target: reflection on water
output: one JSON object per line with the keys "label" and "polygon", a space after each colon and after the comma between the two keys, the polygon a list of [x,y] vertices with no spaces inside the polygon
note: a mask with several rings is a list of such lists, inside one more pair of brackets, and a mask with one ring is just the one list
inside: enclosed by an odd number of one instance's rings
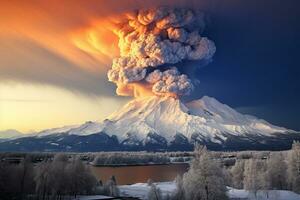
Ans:
{"label": "reflection on water", "polygon": [[116,177],[117,183],[122,185],[127,184],[131,184],[141,182],[147,182],[148,179],[152,179],[154,182],[165,181],[173,181],[177,175],[185,173],[188,169],[189,165],[185,163],[180,164],[160,165],[135,166],[130,166],[112,167],[90,166],[92,171],[99,180],[106,181],[113,175]]}

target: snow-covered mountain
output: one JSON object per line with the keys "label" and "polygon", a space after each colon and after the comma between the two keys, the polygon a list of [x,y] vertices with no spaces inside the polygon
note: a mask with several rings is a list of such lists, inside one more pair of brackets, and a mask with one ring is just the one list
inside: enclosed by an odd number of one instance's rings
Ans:
{"label": "snow-covered mountain", "polygon": [[74,128],[76,128],[80,125],[68,125],[70,126],[65,126],[56,128],[48,129],[38,132],[37,135],[38,137],[42,137],[54,134],[63,133],[67,132]]}
{"label": "snow-covered mountain", "polygon": [[27,133],[23,133],[17,130],[13,129],[6,129],[8,130],[4,130],[0,131],[0,142],[3,142],[17,139],[27,137],[31,137],[36,136],[36,133],[34,132]]}
{"label": "snow-covered mountain", "polygon": [[[160,97],[155,96],[133,99],[122,108],[111,115],[101,122],[87,122],[81,125],[69,126],[53,129],[43,131],[37,134],[36,139],[42,140],[46,138],[50,138],[47,144],[63,145],[59,143],[71,137],[76,139],[80,145],[88,138],[93,137],[100,137],[102,139],[98,143],[109,147],[109,142],[120,145],[120,149],[134,149],[138,150],[146,148],[147,149],[191,149],[194,142],[205,144],[213,149],[264,149],[280,147],[288,148],[294,139],[300,139],[300,135],[298,132],[270,124],[264,120],[248,115],[244,115],[210,97],[205,96],[201,99],[186,103],[171,97]],[[68,145],[63,146],[73,149],[72,142],[69,141]],[[88,148],[88,142],[84,148]]]}
{"label": "snow-covered mountain", "polygon": [[[151,97],[136,99],[130,102],[120,110],[114,113],[105,120],[103,124],[98,124],[99,128],[97,131],[101,130],[109,134],[115,134],[121,139],[126,139],[128,134],[135,134],[138,139],[144,139],[148,133],[156,133],[166,138],[169,143],[176,134],[181,134],[189,139],[196,135],[201,138],[219,143],[219,139],[227,140],[224,133],[238,136],[242,136],[248,133],[268,136],[273,133],[283,133],[288,131],[287,129],[272,125],[267,122],[248,115],[243,115],[237,112],[228,106],[219,102],[215,99],[210,97],[205,96],[201,99],[184,104],[180,100],[169,97]],[[95,126],[95,124],[90,126]]]}

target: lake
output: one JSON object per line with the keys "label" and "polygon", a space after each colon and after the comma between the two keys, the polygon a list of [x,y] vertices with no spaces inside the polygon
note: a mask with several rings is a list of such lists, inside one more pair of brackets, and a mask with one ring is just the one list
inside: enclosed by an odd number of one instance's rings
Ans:
{"label": "lake", "polygon": [[130,166],[120,166],[114,167],[108,166],[110,167],[102,166],[90,166],[92,171],[98,180],[102,180],[102,182],[107,181],[113,174],[116,178],[117,184],[121,185],[137,183],[145,183],[148,179],[152,179],[155,182],[169,181],[173,181],[179,173],[181,175],[187,171],[189,166],[187,163],[179,163],[181,164],[176,164],[154,165]]}

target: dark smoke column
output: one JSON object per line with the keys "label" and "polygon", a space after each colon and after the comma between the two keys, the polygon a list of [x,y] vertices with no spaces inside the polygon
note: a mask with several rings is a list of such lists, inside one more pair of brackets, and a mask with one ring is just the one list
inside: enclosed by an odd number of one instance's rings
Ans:
{"label": "dark smoke column", "polygon": [[205,26],[204,14],[202,12],[185,9],[178,9],[162,7],[157,9],[141,10],[125,14],[121,21],[117,23],[117,28],[115,31],[119,38],[120,57],[114,59],[112,67],[108,73],[109,81],[116,83],[118,95],[132,96],[143,95],[144,90],[160,96],[172,96],[176,97],[189,94],[193,90],[194,86],[188,76],[180,73],[174,65],[179,65],[186,60],[209,61],[215,53],[216,48],[213,42],[207,38],[200,35],[202,33]]}

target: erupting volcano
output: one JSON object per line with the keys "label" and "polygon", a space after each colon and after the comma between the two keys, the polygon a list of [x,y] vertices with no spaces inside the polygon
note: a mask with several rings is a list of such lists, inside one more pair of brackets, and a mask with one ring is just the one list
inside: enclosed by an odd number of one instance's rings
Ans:
{"label": "erupting volcano", "polygon": [[202,87],[198,80],[194,78],[193,74],[197,68],[209,65],[216,50],[215,44],[205,34],[206,18],[203,12],[190,9],[161,7],[154,9],[138,10],[127,13],[113,20],[113,31],[118,37],[119,56],[113,59],[112,66],[107,72],[108,80],[116,84],[116,94],[123,96],[132,96],[133,100],[101,122],[87,122],[82,125],[58,128],[42,131],[30,139],[22,138],[2,143],[1,148],[5,150],[25,150],[74,151],[129,150],[191,150],[195,143],[205,144],[210,149],[236,150],[249,149],[288,149],[294,139],[300,139],[299,133],[285,128],[276,126],[252,116],[240,114],[228,106],[219,102],[213,98],[205,96],[200,99],[189,102],[182,101],[182,97],[191,94],[195,87]]}
{"label": "erupting volcano", "polygon": [[220,150],[273,149],[288,149],[294,139],[300,139],[299,133],[282,127],[275,126],[263,120],[252,116],[240,114],[228,106],[219,102],[214,98],[205,96],[200,99],[185,103],[178,99],[172,97],[149,96],[136,98],[129,102],[122,108],[109,116],[104,121],[98,122],[92,122],[90,121],[78,126],[69,126],[41,131],[38,135],[30,138],[21,138],[1,143],[0,150],[12,150],[16,151],[20,150],[35,151],[45,150],[52,151],[104,151],[127,150],[148,150],[152,151],[177,150],[192,150],[194,144],[198,143],[206,145],[209,149]]}

